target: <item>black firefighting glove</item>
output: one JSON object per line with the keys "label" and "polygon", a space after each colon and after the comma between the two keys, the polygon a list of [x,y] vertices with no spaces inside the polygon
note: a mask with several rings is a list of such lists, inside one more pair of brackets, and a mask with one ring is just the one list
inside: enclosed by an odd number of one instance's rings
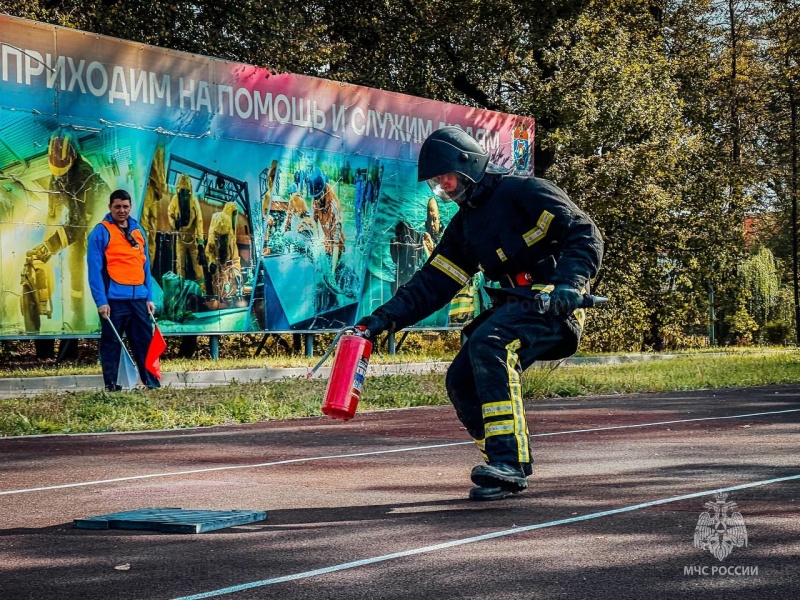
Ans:
{"label": "black firefighting glove", "polygon": [[550,294],[551,306],[551,312],[557,315],[564,316],[568,316],[583,305],[583,294],[578,290],[572,286],[564,284],[558,284]]}
{"label": "black firefighting glove", "polygon": [[362,332],[362,335],[369,340],[373,341],[384,332],[392,329],[393,324],[382,312],[375,312],[372,314],[364,317],[356,323],[355,327]]}

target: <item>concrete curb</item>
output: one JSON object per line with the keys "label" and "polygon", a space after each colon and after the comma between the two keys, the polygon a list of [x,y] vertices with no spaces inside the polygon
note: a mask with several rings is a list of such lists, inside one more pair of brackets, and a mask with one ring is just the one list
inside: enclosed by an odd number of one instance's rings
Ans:
{"label": "concrete curb", "polygon": [[[268,368],[230,369],[199,371],[164,372],[161,381],[162,387],[182,388],[203,387],[236,383],[251,383],[276,381],[284,379],[306,379],[312,369],[305,367],[296,368]],[[99,391],[104,388],[102,375],[91,375],[52,376],[23,378],[0,378],[0,397],[29,396],[53,392]],[[430,362],[369,365],[369,376],[377,376],[393,374],[411,374],[444,373],[450,362]],[[322,367],[314,374],[313,379],[327,379],[330,375],[330,367]]]}
{"label": "concrete curb", "polygon": [[[163,372],[162,387],[182,388],[204,387],[234,383],[270,382],[285,379],[302,379],[307,377],[312,369],[305,367],[294,368],[259,368],[172,372]],[[104,387],[101,374],[95,375],[74,375],[20,378],[0,378],[0,397],[29,396],[51,392],[99,391]],[[535,363],[534,368],[538,366],[542,367],[617,364],[678,358],[688,356],[679,354],[632,354],[597,357],[574,357],[559,361]],[[412,374],[445,373],[450,362],[371,364],[368,372],[369,376]],[[330,367],[323,367],[312,378],[317,379],[327,379],[330,375]]]}

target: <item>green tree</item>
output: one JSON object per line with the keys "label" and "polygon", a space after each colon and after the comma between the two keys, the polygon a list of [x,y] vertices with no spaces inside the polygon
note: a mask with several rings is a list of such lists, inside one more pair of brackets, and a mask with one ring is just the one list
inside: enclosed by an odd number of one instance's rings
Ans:
{"label": "green tree", "polygon": [[714,297],[721,337],[725,338],[730,322],[726,317],[739,311],[737,267],[745,256],[744,222],[746,215],[763,204],[768,160],[765,155],[764,125],[769,122],[768,102],[763,93],[768,77],[761,55],[760,26],[764,18],[758,3],[733,0],[685,0],[665,3],[662,19],[665,34],[667,54],[674,69],[683,105],[683,119],[686,129],[683,155],[676,173],[681,201],[675,217],[682,240],[674,257],[695,289],[694,303],[698,306]]}
{"label": "green tree", "polygon": [[263,66],[277,71],[301,73],[310,75],[321,74],[342,49],[326,37],[327,21],[318,4],[275,0],[267,3],[250,0],[187,1],[103,0],[94,3],[83,0],[0,0],[0,9],[10,14],[166,48]]}
{"label": "green tree", "polygon": [[550,74],[534,90],[550,128],[539,128],[538,144],[554,158],[545,175],[565,187],[575,202],[593,216],[600,226],[606,243],[603,269],[597,283],[597,291],[613,299],[610,307],[592,314],[588,338],[595,347],[638,349],[649,343],[660,304],[667,269],[667,262],[678,240],[672,217],[680,199],[675,193],[675,168],[681,157],[681,142],[684,131],[672,67],[664,55],[662,38],[645,2],[589,2],[581,13],[559,23],[541,54],[541,72]]}
{"label": "green tree", "polygon": [[528,3],[505,0],[369,0],[252,1],[204,0],[168,2],[135,0],[0,0],[0,10],[16,15],[144,43],[297,73],[478,107],[531,116],[537,118],[536,172],[557,182],[598,222],[608,246],[595,292],[610,296],[611,306],[592,312],[585,340],[595,349],[636,349],[688,343],[685,335],[706,331],[712,291],[722,339],[741,323],[743,290],[739,273],[748,267],[743,225],[746,214],[772,212],[776,225],[763,238],[781,265],[790,265],[797,254],[797,94],[800,39],[800,4],[795,0],[546,0]]}
{"label": "green tree", "polygon": [[742,296],[747,311],[754,319],[759,327],[763,327],[772,317],[777,303],[780,289],[780,280],[772,253],[767,247],[760,247],[749,257],[740,264],[738,272],[741,283]]}
{"label": "green tree", "polygon": [[770,0],[766,2],[767,14],[763,36],[768,40],[765,60],[771,76],[767,91],[770,101],[771,119],[765,135],[769,142],[770,158],[770,174],[768,182],[772,195],[773,227],[767,228],[764,238],[776,256],[786,265],[785,278],[792,282],[794,311],[792,320],[795,328],[794,339],[800,343],[800,268],[798,261],[798,165],[800,150],[798,136],[798,106],[800,102],[800,3],[790,0]]}

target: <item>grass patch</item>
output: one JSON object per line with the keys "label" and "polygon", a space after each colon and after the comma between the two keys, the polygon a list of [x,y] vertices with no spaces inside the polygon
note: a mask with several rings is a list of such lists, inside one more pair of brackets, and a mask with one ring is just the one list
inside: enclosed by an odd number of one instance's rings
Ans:
{"label": "grass patch", "polygon": [[641,362],[613,365],[588,365],[557,368],[537,367],[529,369],[523,376],[523,394],[528,397],[576,396],[627,393],[662,392],[686,390],[757,386],[775,384],[800,382],[800,353],[793,351],[778,353],[734,353],[722,356],[712,356],[701,354],[673,358],[666,360]]}
{"label": "grass patch", "polygon": [[[24,399],[0,399],[0,435],[125,431],[233,424],[321,415],[321,403],[326,381],[301,379],[261,383],[237,383],[207,388],[163,388],[158,390],[109,393],[103,391],[52,393]],[[523,393],[526,398],[653,392],[755,386],[800,382],[800,353],[793,351],[781,353],[738,352],[723,356],[699,354],[687,357],[613,365],[598,365],[551,368],[538,366],[530,369],[523,376]],[[381,409],[447,404],[443,374],[420,375],[394,375],[368,378],[359,412]]]}

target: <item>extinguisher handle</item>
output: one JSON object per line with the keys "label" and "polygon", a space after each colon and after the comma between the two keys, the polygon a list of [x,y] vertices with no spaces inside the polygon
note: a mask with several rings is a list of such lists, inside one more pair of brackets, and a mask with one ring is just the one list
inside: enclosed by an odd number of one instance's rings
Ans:
{"label": "extinguisher handle", "polygon": [[338,331],[331,344],[320,360],[311,370],[306,376],[307,379],[311,379],[316,372],[320,369],[333,352],[341,337],[346,333],[356,333],[356,327],[346,327]]}

